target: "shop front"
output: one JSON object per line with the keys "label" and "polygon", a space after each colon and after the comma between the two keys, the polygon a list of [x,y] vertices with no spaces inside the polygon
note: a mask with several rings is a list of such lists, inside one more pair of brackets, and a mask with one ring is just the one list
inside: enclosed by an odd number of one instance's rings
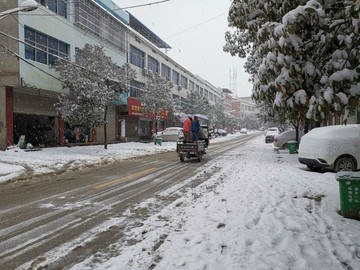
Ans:
{"label": "shop front", "polygon": [[132,141],[148,141],[152,140],[153,135],[155,132],[155,130],[160,131],[164,130],[164,122],[168,117],[168,111],[161,112],[155,120],[155,114],[153,113],[144,114],[143,111],[144,111],[140,101],[133,97],[128,97],[126,101],[126,106],[124,103],[118,107],[118,117],[117,134],[121,135],[121,140]]}
{"label": "shop front", "polygon": [[17,144],[21,136],[25,137],[25,142],[35,146],[49,147],[61,144],[61,140],[60,140],[62,120],[59,116],[54,106],[57,101],[57,95],[52,94],[50,95],[48,91],[28,88],[22,88],[18,89],[14,88],[9,92],[9,96],[7,100],[8,115],[7,122],[11,128],[9,131],[9,144]]}

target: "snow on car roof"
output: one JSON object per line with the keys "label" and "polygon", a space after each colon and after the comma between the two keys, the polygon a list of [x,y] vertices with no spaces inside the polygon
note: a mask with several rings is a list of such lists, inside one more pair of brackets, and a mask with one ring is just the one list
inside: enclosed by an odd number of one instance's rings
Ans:
{"label": "snow on car roof", "polygon": [[319,127],[313,129],[302,137],[300,144],[299,151],[298,150],[299,156],[310,158],[308,157],[316,158],[328,156],[332,153],[335,155],[339,155],[345,153],[349,154],[354,152],[357,148],[353,146],[358,144],[360,129],[360,125],[335,125],[333,126]]}
{"label": "snow on car roof", "polygon": [[359,135],[360,129],[360,125],[352,124],[350,125],[338,125],[322,127],[312,129],[307,135],[307,137],[320,137],[326,139],[324,138],[345,137],[356,137]]}

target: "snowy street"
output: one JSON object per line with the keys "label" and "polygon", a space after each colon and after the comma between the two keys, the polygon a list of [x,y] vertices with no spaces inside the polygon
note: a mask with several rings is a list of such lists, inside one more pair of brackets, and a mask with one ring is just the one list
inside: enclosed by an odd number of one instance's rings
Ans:
{"label": "snowy street", "polygon": [[[335,178],[336,174],[331,172],[320,173],[308,171],[297,159],[297,154],[290,155],[288,150],[274,150],[272,144],[265,144],[263,135],[256,137],[240,148],[236,148],[206,163],[206,157],[200,171],[186,181],[191,182],[208,174],[209,179],[195,188],[179,189],[184,184],[178,184],[150,199],[125,212],[122,217],[111,217],[97,230],[109,231],[120,224],[123,218],[134,216],[133,223],[138,225],[124,230],[124,242],[110,243],[108,252],[99,252],[75,265],[68,265],[69,269],[226,269],[357,269],[360,264],[360,237],[358,233],[359,221],[345,218],[338,214],[340,208],[338,183]],[[51,269],[52,261],[61,259],[66,260],[66,252],[80,246],[74,246],[68,245],[43,255],[39,260],[34,260],[33,267],[47,266]],[[152,214],[152,210],[168,198],[173,198],[173,202],[159,212]],[[223,140],[238,140],[242,135],[236,134],[224,138],[214,139],[212,143]],[[150,213],[146,220],[136,218],[133,212]],[[161,151],[173,151],[175,143],[165,143]],[[66,154],[58,154],[57,164],[66,164]],[[152,144],[146,153],[151,154],[161,148]],[[13,154],[4,152],[7,158],[1,153],[0,157],[8,162]],[[28,164],[43,164],[44,171],[44,162],[33,159]],[[33,165],[33,172],[39,171],[40,166]],[[56,164],[48,155],[48,164]],[[24,164],[24,160],[18,158],[18,164]],[[101,161],[111,157],[102,156]],[[112,156],[116,151],[110,149]],[[117,147],[126,147],[125,143]],[[83,147],[81,151],[90,151]],[[96,154],[90,155],[95,160]],[[212,150],[211,143],[208,152]],[[31,264],[23,266],[28,268]]]}
{"label": "snowy street", "polygon": [[[290,155],[287,150],[282,150],[278,153],[273,150],[272,144],[265,144],[262,135],[248,143],[244,152],[236,150],[207,164],[205,171],[217,166],[220,170],[207,182],[193,190],[189,190],[182,198],[177,200],[160,214],[149,218],[147,222],[138,229],[127,232],[129,240],[137,240],[136,244],[130,247],[120,247],[121,255],[106,262],[101,266],[91,263],[99,255],[72,269],[84,269],[86,265],[90,268],[117,269],[153,269],[335,269],[359,269],[360,261],[360,237],[358,233],[359,221],[344,218],[338,214],[339,206],[338,184],[333,173],[318,173],[306,171],[303,165],[297,163],[297,155]],[[138,207],[151,207],[157,200],[145,203]]]}

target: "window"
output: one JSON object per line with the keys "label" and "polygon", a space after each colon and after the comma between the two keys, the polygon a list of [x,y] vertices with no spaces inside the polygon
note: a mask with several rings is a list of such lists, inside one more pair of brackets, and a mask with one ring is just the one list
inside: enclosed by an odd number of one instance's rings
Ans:
{"label": "window", "polygon": [[170,82],[171,76],[171,68],[164,64],[161,64],[161,76],[169,80]]}
{"label": "window", "polygon": [[130,46],[130,63],[138,67],[143,68],[145,67],[145,53],[142,51],[131,45]]}
{"label": "window", "polygon": [[130,87],[129,96],[132,97],[138,98],[142,89],[144,88],[144,84],[137,81],[131,81],[130,83]]}
{"label": "window", "polygon": [[29,28],[25,26],[25,42],[30,45],[25,45],[25,58],[31,60],[41,63],[49,65],[54,63],[57,58],[63,58],[68,57],[69,51],[69,45],[52,37],[46,35]]}
{"label": "window", "polygon": [[204,92],[203,93],[203,89],[204,88],[200,87],[200,95],[203,96]]}
{"label": "window", "polygon": [[194,91],[195,83],[193,81],[189,80],[189,90]]}
{"label": "window", "polygon": [[200,94],[199,85],[196,85],[196,93],[199,94]]}
{"label": "window", "polygon": [[95,35],[117,47],[121,52],[126,53],[127,49],[127,30],[125,26],[105,10],[100,7],[96,2],[102,2],[100,1],[83,1],[77,0],[72,2],[76,11],[71,10],[72,13],[75,13],[75,25],[87,31],[89,31]]}
{"label": "window", "polygon": [[172,82],[177,85],[180,85],[180,76],[179,72],[178,72],[174,70],[172,72]]}
{"label": "window", "polygon": [[187,89],[188,79],[188,78],[182,75],[181,76],[181,86],[185,89]]}
{"label": "window", "polygon": [[159,62],[154,58],[150,56],[148,56],[148,70],[150,70],[154,72],[154,73],[158,73],[159,75]]}
{"label": "window", "polygon": [[55,13],[61,16],[66,18],[67,16],[67,0],[37,0],[40,4],[45,6],[50,10]]}

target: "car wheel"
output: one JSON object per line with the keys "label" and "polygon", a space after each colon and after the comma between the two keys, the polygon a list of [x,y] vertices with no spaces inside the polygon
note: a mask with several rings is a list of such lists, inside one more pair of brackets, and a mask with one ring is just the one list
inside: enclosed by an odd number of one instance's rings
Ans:
{"label": "car wheel", "polygon": [[336,172],[343,171],[353,171],[357,168],[355,168],[355,164],[354,160],[350,157],[341,157],[335,161],[335,165],[334,168]]}

